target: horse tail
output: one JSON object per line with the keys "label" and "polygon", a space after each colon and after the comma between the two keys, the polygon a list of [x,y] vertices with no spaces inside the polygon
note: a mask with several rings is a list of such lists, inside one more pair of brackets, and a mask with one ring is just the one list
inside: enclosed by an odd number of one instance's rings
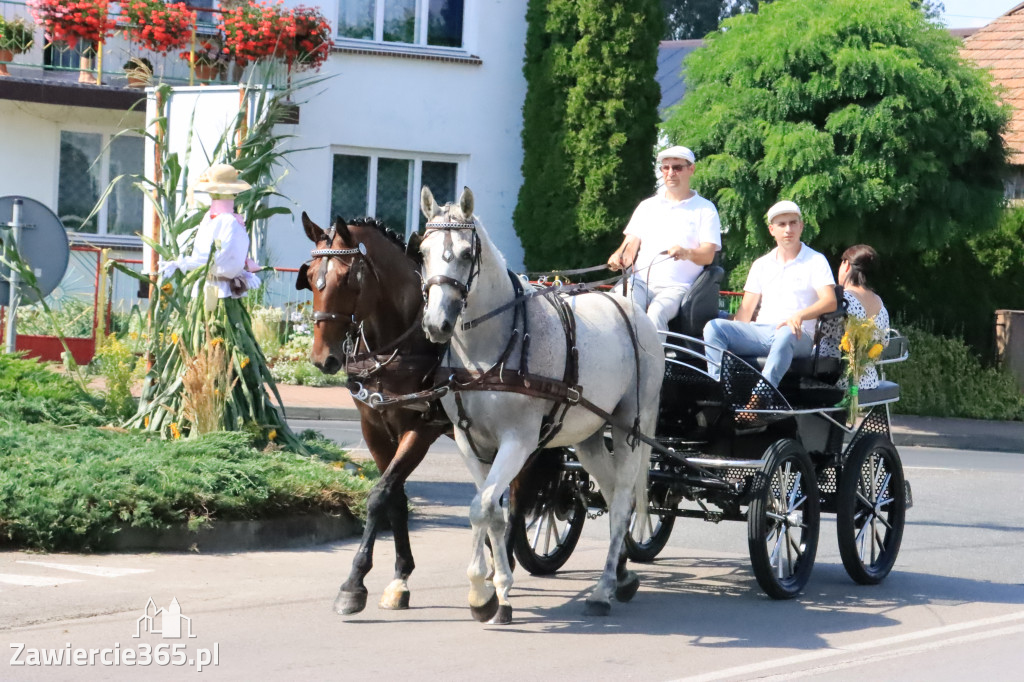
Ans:
{"label": "horse tail", "polygon": [[651,450],[650,446],[640,441],[637,445],[641,454],[637,474],[634,483],[634,489],[635,509],[639,511],[648,509],[648,489],[650,466],[650,460]]}

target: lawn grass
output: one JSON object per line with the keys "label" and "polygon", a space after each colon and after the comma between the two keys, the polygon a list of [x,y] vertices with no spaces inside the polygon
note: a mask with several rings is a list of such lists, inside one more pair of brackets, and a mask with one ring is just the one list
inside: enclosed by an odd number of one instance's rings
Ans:
{"label": "lawn grass", "polygon": [[192,530],[216,520],[272,518],[310,512],[340,513],[347,511],[361,517],[365,512],[365,497],[377,472],[348,465],[344,451],[311,431],[301,437],[313,456],[307,457],[279,449],[257,450],[252,435],[244,432],[219,432],[196,438],[165,441],[153,433],[104,427],[103,400],[85,393],[67,378],[34,361],[0,354],[0,544],[51,551],[93,549],[121,527],[165,528],[186,523]]}

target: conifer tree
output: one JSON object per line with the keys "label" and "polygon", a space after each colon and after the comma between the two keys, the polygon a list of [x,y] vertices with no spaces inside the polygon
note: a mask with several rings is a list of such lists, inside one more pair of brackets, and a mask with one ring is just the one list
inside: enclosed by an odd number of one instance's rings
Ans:
{"label": "conifer tree", "polygon": [[524,71],[528,87],[524,110],[524,180],[514,218],[524,249],[528,268],[537,269],[590,265],[603,262],[617,243],[635,205],[654,189],[653,154],[657,134],[659,89],[654,77],[662,22],[657,0],[531,0],[527,11],[528,29]]}

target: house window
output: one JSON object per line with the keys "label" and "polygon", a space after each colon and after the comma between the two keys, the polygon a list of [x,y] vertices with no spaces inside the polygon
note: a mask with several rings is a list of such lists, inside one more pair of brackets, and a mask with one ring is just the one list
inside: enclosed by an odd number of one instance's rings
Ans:
{"label": "house window", "polygon": [[[143,195],[134,185],[132,176],[142,176],[144,169],[144,141],[142,137],[124,135],[113,137],[106,134],[62,131],[59,163],[58,214],[67,230],[76,232],[96,234],[134,235],[143,229]],[[126,176],[119,181],[95,216],[87,219],[111,180],[119,176]]]}
{"label": "house window", "polygon": [[462,48],[464,0],[341,0],[339,8],[338,33],[340,37],[395,43]]}
{"label": "house window", "polygon": [[388,156],[335,154],[333,164],[331,215],[350,219],[366,216],[374,216],[399,233],[407,233],[422,228],[425,222],[419,209],[419,193],[421,185],[429,185],[438,203],[454,201],[457,182],[458,163],[453,162]]}

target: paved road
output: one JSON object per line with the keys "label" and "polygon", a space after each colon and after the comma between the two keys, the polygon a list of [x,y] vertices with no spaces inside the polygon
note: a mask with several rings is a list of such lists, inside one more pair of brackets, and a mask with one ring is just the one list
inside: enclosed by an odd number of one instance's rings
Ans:
{"label": "paved road", "polygon": [[[632,603],[615,605],[606,619],[582,618],[582,602],[597,576],[607,533],[604,519],[588,523],[577,551],[558,575],[541,578],[518,573],[514,589],[515,624],[500,629],[471,622],[465,604],[468,543],[466,508],[473,489],[450,442],[441,442],[409,484],[416,510],[413,537],[418,567],[412,578],[413,608],[404,612],[380,611],[373,604],[357,618],[343,619],[330,612],[331,601],[352,560],[354,540],[306,550],[235,554],[41,555],[17,552],[0,553],[0,642],[23,644],[22,661],[35,649],[125,649],[184,643],[182,661],[216,651],[219,665],[205,668],[203,679],[391,678],[463,680],[560,679],[728,680],[771,677],[837,679],[1015,680],[1024,663],[1024,455],[906,448],[901,451],[916,496],[896,571],[880,587],[858,587],[845,576],[834,540],[834,522],[826,516],[816,568],[804,596],[789,602],[774,602],[761,595],[748,564],[744,525],[681,520],[659,562],[638,568],[644,584]],[[133,666],[12,667],[8,648],[0,667],[1,680],[126,679],[141,675]],[[165,609],[175,597],[196,638],[177,640],[146,632],[145,606],[149,597]],[[377,566],[368,579],[372,601],[389,581],[393,550],[387,538],[378,545]],[[151,664],[143,674],[155,680],[193,677],[191,669]],[[331,437],[359,444],[351,425],[317,423]]]}

